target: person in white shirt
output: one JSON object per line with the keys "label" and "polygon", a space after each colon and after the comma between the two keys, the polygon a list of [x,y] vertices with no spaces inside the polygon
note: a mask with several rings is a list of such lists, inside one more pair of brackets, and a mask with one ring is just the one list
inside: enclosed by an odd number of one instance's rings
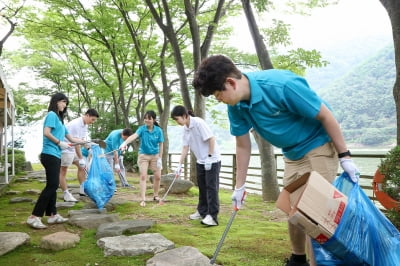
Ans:
{"label": "person in white shirt", "polygon": [[216,139],[209,127],[203,119],[198,117],[194,117],[194,114],[183,106],[178,105],[174,107],[171,113],[171,118],[184,127],[183,140],[183,146],[178,166],[175,171],[176,175],[180,175],[183,166],[182,165],[189,150],[194,154],[197,160],[196,165],[197,180],[199,189],[199,199],[196,213],[189,215],[189,218],[193,220],[201,219],[201,223],[205,225],[212,226],[218,225],[219,201],[219,176],[221,165],[221,156]]}
{"label": "person in white shirt", "polygon": [[[83,188],[83,183],[86,179],[86,171],[85,173],[86,161],[82,154],[81,145],[76,145],[62,151],[61,160],[61,166],[59,180],[60,178],[60,186],[64,193],[64,201],[69,202],[77,202],[78,200],[69,192],[67,183],[66,178],[67,171],[69,166],[73,164],[77,166],[77,177],[79,181],[80,185],[80,196],[84,196],[86,195]],[[99,116],[98,112],[94,109],[88,109],[86,113],[81,117],[75,119],[69,122],[66,127],[72,137],[82,139],[82,143],[87,137],[88,133],[88,125],[92,124],[96,121]]]}

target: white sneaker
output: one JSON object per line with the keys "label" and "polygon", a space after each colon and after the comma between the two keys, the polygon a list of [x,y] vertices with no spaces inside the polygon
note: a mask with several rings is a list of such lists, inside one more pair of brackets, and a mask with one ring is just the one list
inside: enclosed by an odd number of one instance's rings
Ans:
{"label": "white sneaker", "polygon": [[40,217],[33,217],[35,218],[28,217],[27,222],[27,224],[31,226],[32,228],[39,229],[43,229],[47,228],[47,226],[43,224]]}
{"label": "white sneaker", "polygon": [[68,221],[70,219],[66,218],[65,218],[58,214],[54,215],[53,217],[49,217],[47,221],[49,225],[50,224],[63,223]]}
{"label": "white sneaker", "polygon": [[189,214],[189,219],[194,220],[202,219],[202,217],[197,210],[196,212],[190,215]]}
{"label": "white sneaker", "polygon": [[201,222],[202,224],[210,226],[214,226],[218,225],[212,217],[212,216],[208,214]]}
{"label": "white sneaker", "polygon": [[78,202],[78,200],[74,198],[72,194],[68,191],[64,191],[64,197],[63,197],[65,202]]}

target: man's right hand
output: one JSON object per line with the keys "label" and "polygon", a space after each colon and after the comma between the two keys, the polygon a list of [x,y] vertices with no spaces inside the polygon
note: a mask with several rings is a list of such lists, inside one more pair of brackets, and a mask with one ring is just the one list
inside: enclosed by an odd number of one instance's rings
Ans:
{"label": "man's right hand", "polygon": [[245,201],[246,195],[245,185],[243,185],[243,186],[239,188],[235,188],[235,189],[232,195],[232,203],[233,207],[236,211],[240,209],[243,206]]}
{"label": "man's right hand", "polygon": [[183,165],[181,164],[180,164],[176,167],[175,171],[174,171],[176,176],[180,176],[181,173],[183,169]]}
{"label": "man's right hand", "polygon": [[127,145],[128,145],[125,140],[119,147],[120,152],[121,151],[125,151],[127,149]]}

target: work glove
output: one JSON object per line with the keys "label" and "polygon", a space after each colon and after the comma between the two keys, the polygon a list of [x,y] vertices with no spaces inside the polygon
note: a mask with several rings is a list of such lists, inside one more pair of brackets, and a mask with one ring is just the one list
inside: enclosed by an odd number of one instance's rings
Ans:
{"label": "work glove", "polygon": [[207,171],[211,170],[213,161],[212,162],[212,157],[207,157],[205,160],[205,164],[204,166],[206,171]]}
{"label": "work glove", "polygon": [[120,166],[119,164],[115,164],[114,166],[114,170],[117,172],[120,172],[121,171]]}
{"label": "work glove", "polygon": [[62,150],[67,149],[71,147],[67,142],[61,141],[58,143],[58,145]]}
{"label": "work glove", "polygon": [[85,168],[86,164],[85,158],[84,160],[83,158],[79,160],[79,167],[84,168]]}
{"label": "work glove", "polygon": [[350,176],[351,180],[355,183],[358,183],[360,175],[360,171],[359,170],[354,163],[352,159],[348,158],[341,158],[339,159],[342,169]]}
{"label": "work glove", "polygon": [[163,159],[159,158],[157,160],[157,169],[162,169],[162,160]]}
{"label": "work glove", "polygon": [[174,170],[176,176],[180,176],[181,173],[183,169],[183,164],[180,164],[176,167],[175,172]]}
{"label": "work glove", "polygon": [[245,189],[245,185],[243,185],[243,186],[239,188],[235,188],[235,189],[232,195],[232,203],[233,207],[236,211],[240,209],[244,203],[244,202],[246,198],[246,194],[247,194]]}
{"label": "work glove", "polygon": [[128,145],[126,141],[125,141],[119,146],[119,150],[123,152],[128,149],[127,148]]}

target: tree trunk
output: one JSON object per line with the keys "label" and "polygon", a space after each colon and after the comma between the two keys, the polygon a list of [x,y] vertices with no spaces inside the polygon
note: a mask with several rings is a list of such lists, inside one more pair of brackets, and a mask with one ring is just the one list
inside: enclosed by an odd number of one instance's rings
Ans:
{"label": "tree trunk", "polygon": [[397,129],[397,145],[400,145],[400,1],[396,0],[380,0],[380,1],[387,11],[391,22],[393,38],[394,43],[395,55],[396,74],[396,78],[393,89],[393,95],[395,102],[396,107]]}
{"label": "tree trunk", "polygon": [[[268,142],[262,138],[254,131],[252,131],[258,145],[259,150],[260,154],[261,165],[262,183],[262,196],[264,201],[275,201],[279,194],[279,186],[277,181],[276,162],[272,145]],[[273,66],[259,30],[259,29],[255,20],[249,0],[242,0],[242,4],[253,40],[262,69],[272,69]]]}

